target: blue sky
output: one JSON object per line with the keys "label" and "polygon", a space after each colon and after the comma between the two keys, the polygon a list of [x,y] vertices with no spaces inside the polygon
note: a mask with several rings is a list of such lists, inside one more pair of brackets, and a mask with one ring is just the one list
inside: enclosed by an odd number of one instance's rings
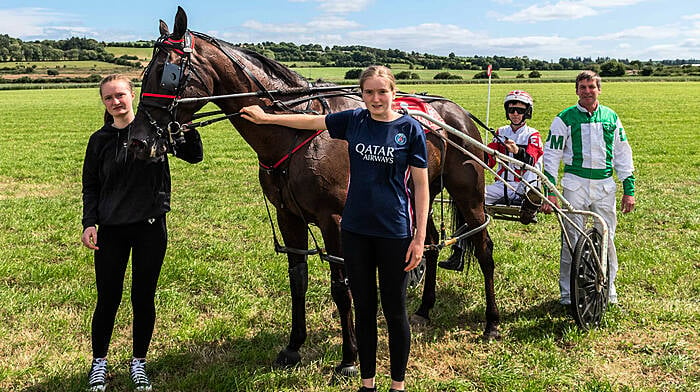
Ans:
{"label": "blue sky", "polygon": [[558,61],[559,57],[604,57],[648,60],[700,58],[700,1],[632,0],[483,0],[479,1],[433,0],[275,0],[179,0],[104,1],[66,0],[56,1],[0,0],[0,32],[27,41],[39,39],[62,39],[74,36],[94,38],[101,41],[126,41],[158,38],[158,19],[164,19],[171,27],[178,4],[187,11],[190,29],[206,33],[233,43],[270,41],[274,42],[317,43],[324,46],[341,45],[363,45],[379,48],[445,55],[452,52],[461,56],[528,56],[534,59]]}

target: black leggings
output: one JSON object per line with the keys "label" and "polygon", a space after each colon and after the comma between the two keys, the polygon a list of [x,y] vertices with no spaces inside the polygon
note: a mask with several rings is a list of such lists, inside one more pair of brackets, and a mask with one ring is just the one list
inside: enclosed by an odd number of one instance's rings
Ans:
{"label": "black leggings", "polygon": [[121,301],[125,274],[130,252],[132,253],[132,274],[131,301],[133,309],[133,357],[142,358],[146,356],[154,328],[156,315],[155,306],[155,294],[157,283],[167,247],[167,231],[165,214],[150,223],[146,221],[133,224],[117,226],[99,226],[98,243],[99,250],[95,251],[95,271],[98,298],[92,321],[92,349],[94,358],[101,358],[107,355],[117,311]]}
{"label": "black leggings", "polygon": [[342,242],[345,264],[351,289],[355,312],[355,326],[357,334],[361,375],[362,379],[373,378],[376,372],[377,326],[377,269],[379,281],[379,291],[381,298],[382,310],[387,324],[391,367],[391,379],[397,381],[404,381],[410,348],[410,330],[406,308],[407,273],[403,270],[406,266],[404,257],[412,238],[400,239],[389,239],[362,235],[342,230]]}

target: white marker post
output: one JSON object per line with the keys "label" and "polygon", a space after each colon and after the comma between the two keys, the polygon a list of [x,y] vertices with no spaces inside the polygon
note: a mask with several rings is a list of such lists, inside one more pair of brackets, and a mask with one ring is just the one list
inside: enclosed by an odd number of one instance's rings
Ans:
{"label": "white marker post", "polygon": [[[490,104],[491,82],[492,69],[492,65],[490,63],[487,67],[488,85],[487,101],[486,116],[486,121],[485,123],[488,128],[489,126],[489,120]],[[482,140],[486,141],[488,136],[488,132],[487,130],[485,136],[487,137]]]}

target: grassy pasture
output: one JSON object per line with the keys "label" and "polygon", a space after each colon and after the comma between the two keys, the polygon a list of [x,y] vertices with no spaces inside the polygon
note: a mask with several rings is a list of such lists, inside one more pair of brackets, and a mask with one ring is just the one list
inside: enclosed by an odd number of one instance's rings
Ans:
{"label": "grassy pasture", "polygon": [[[581,333],[558,303],[558,227],[553,217],[543,217],[535,226],[497,220],[490,228],[495,244],[497,300],[501,311],[503,340],[484,344],[479,338],[483,327],[483,279],[475,265],[466,273],[438,270],[438,299],[430,326],[414,328],[407,380],[410,391],[697,391],[700,387],[700,146],[695,125],[700,105],[692,98],[700,83],[608,83],[603,86],[602,102],[616,109],[627,129],[635,155],[638,188],[636,212],[619,217],[617,243],[621,268],[617,287],[623,307],[609,310],[602,329]],[[278,351],[286,345],[290,321],[286,260],[273,252],[270,231],[259,187],[256,156],[229,124],[218,123],[202,130],[206,160],[196,166],[172,159],[173,210],[169,215],[170,243],[157,294],[158,319],[149,357],[150,374],[159,391],[356,391],[359,379],[329,385],[331,371],[340,359],[340,329],[329,292],[327,266],[316,257],[309,258],[308,339],[302,350],[303,365],[287,371],[270,367]],[[86,138],[101,125],[102,109],[96,89],[0,91],[0,321],[0,391],[82,391],[90,356],[90,319],[95,299],[92,254],[79,245],[81,208],[80,177]],[[129,390],[127,362],[131,354],[129,278],[110,349],[110,391]],[[527,84],[536,101],[532,125],[546,132],[553,115],[576,100],[573,84]],[[400,85],[402,91],[423,91],[446,96],[486,120],[486,85]],[[504,124],[501,98],[518,84],[492,85],[490,125]],[[378,384],[386,390],[389,376],[385,329],[380,321]],[[418,307],[420,289],[411,290],[409,310]]]}
{"label": "grassy pasture", "polygon": [[[3,79],[15,79],[20,77],[27,76],[33,79],[45,79],[49,81],[56,78],[77,77],[86,77],[95,74],[104,76],[113,73],[122,73],[134,78],[140,77],[142,69],[99,61],[79,60],[77,61],[51,61],[29,62],[10,62],[0,63],[0,67],[18,67],[23,70],[28,67],[35,67],[32,73],[11,74],[5,73],[1,75]],[[54,70],[59,72],[59,76],[47,76],[47,70]]]}
{"label": "grassy pasture", "polygon": [[[359,67],[317,67],[301,63],[285,62],[286,65],[297,64],[297,67],[291,68],[306,78],[313,80],[320,79],[334,81],[343,81],[346,71]],[[459,75],[465,80],[472,80],[475,74],[481,72],[476,70],[449,70],[409,69],[407,65],[403,64],[394,64],[391,69],[396,73],[403,71],[407,71],[418,74],[421,81],[432,80],[436,74],[443,72],[448,72],[453,75]],[[574,80],[576,76],[580,71],[574,70],[564,70],[560,71],[552,70],[540,71],[541,75],[541,79],[569,79]],[[517,71],[506,69],[494,71],[501,79],[515,79],[517,75],[523,74],[526,80],[530,70]]]}
{"label": "grassy pasture", "polygon": [[106,47],[105,49],[107,52],[112,54],[116,57],[120,57],[123,55],[136,56],[144,65],[149,62],[153,52],[153,48],[122,47]]}

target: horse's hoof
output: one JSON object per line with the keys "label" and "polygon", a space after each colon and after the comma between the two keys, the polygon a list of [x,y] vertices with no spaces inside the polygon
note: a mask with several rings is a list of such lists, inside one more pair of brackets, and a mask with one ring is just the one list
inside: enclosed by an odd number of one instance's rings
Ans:
{"label": "horse's hoof", "polygon": [[430,320],[428,317],[424,317],[415,313],[409,317],[409,320],[410,324],[417,326],[426,326],[429,324]]}
{"label": "horse's hoof", "polygon": [[488,342],[501,339],[501,336],[497,328],[493,328],[495,329],[489,329],[485,330],[482,336],[482,338],[484,342]]}
{"label": "horse's hoof", "polygon": [[275,366],[281,368],[289,368],[293,367],[297,365],[301,362],[301,357],[298,351],[293,351],[285,349],[279,353],[275,362]]}
{"label": "horse's hoof", "polygon": [[358,375],[358,371],[354,364],[348,364],[340,363],[334,370],[334,375],[342,377],[351,378],[357,377]]}

